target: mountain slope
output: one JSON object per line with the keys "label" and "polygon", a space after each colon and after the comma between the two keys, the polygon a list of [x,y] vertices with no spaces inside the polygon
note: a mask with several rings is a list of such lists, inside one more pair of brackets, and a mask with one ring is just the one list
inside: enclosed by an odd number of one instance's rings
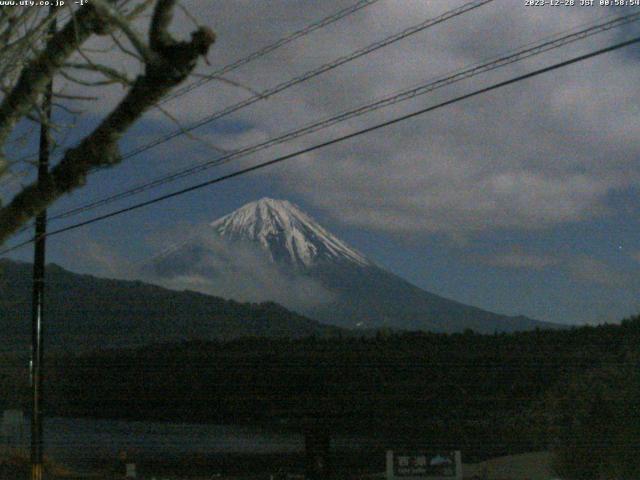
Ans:
{"label": "mountain slope", "polygon": [[247,204],[234,212],[214,222],[210,225],[216,234],[230,241],[248,241],[259,244],[269,255],[274,262],[309,268],[322,261],[329,262],[348,261],[363,266],[371,264],[363,255],[347,245],[325,229],[294,205],[287,201],[264,198],[258,201]]}
{"label": "mountain slope", "polygon": [[[56,348],[89,349],[100,347],[133,346],[154,343],[186,340],[229,339],[245,336],[294,337],[336,334],[338,330],[291,312],[274,303],[252,304],[240,303],[189,291],[175,291],[136,281],[110,280],[72,273],[53,264],[47,267],[46,307],[47,346]],[[4,350],[28,349],[30,340],[31,264],[0,260],[0,337]]]}
{"label": "mountain slope", "polygon": [[[204,235],[219,242],[224,241],[228,249],[240,249],[249,244],[262,253],[283,275],[296,276],[300,281],[312,279],[321,288],[331,293],[327,300],[306,305],[287,303],[286,297],[277,298],[279,302],[313,318],[329,324],[350,328],[389,328],[443,332],[456,332],[469,328],[482,333],[504,332],[540,328],[555,328],[559,326],[519,316],[513,317],[496,314],[427,292],[381,268],[365,256],[336,237],[293,204],[287,201],[265,198],[250,203],[210,224]],[[158,261],[158,265],[180,265],[180,275],[189,275],[189,264],[194,262],[186,252],[212,252],[217,248],[203,237],[172,251]],[[200,276],[207,275],[207,267],[214,285],[230,281],[228,277],[216,274],[212,265],[208,267],[200,264],[197,271]],[[237,272],[239,268],[226,268]]]}
{"label": "mountain slope", "polygon": [[[409,330],[420,330],[451,333],[471,329],[480,333],[508,332],[530,330],[537,328],[558,328],[558,325],[538,321],[522,316],[512,317],[493,313],[476,307],[463,304],[420,289],[401,278],[376,266],[370,266],[359,269],[319,266],[310,274],[317,278],[321,278],[324,285],[331,285],[331,290],[340,292],[333,302],[312,307],[303,311],[308,316],[334,325],[376,328],[385,327]],[[358,318],[358,324],[352,325],[353,318]]]}

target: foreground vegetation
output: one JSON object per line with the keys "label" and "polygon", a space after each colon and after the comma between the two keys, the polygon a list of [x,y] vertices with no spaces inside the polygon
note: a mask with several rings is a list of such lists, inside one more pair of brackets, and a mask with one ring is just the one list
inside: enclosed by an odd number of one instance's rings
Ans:
{"label": "foreground vegetation", "polygon": [[639,478],[640,419],[634,409],[640,399],[640,316],[617,325],[493,335],[408,333],[381,333],[371,338],[309,338],[301,340],[249,338],[230,342],[189,342],[125,350],[110,350],[88,354],[59,356],[50,360],[50,412],[55,415],[223,423],[259,423],[296,430],[320,423],[334,432],[354,432],[382,439],[380,446],[416,441],[433,446],[462,448],[468,462],[507,454],[554,449],[556,472],[566,479],[601,478]]}

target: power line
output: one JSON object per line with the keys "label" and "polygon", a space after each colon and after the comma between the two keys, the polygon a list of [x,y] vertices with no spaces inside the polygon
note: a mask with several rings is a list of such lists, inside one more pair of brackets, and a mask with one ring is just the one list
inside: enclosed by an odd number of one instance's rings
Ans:
{"label": "power line", "polygon": [[480,7],[495,0],[475,0],[437,16],[405,29],[400,32],[373,43],[369,45],[289,80],[210,115],[190,126],[179,129],[122,155],[122,160],[128,159],[154,147],[178,137],[259,101],[267,98],[293,86],[301,83],[356,59],[366,55],[419,32]]}
{"label": "power line", "polygon": [[[189,187],[142,202],[65,227],[52,231],[45,235],[47,237],[56,235],[92,224],[166,200],[255,171],[283,162],[289,159],[303,155],[404,121],[489,92],[583,61],[594,57],[620,49],[640,42],[640,36],[629,40],[564,61],[494,84],[454,98],[372,126],[279,157],[274,159],[196,184]],[[0,251],[0,255],[6,254],[33,242],[34,238]]]}
{"label": "power line", "polygon": [[177,90],[160,102],[162,104],[181,96],[215,79],[274,51],[283,46],[326,26],[331,24],[364,8],[372,5],[381,0],[360,0],[354,4],[330,15],[299,30],[294,32],[287,36],[248,55],[222,67],[201,79]]}
{"label": "power line", "polygon": [[424,30],[487,4],[495,0],[475,0],[462,6],[446,12],[440,16],[427,20],[346,55],[277,85],[229,106],[208,116],[189,126],[174,131],[124,154],[121,159],[127,159],[139,154],[182,135],[237,111],[264,99],[268,98],[285,90],[366,55]]}
{"label": "power line", "polygon": [[[294,41],[295,40],[327,26],[356,12],[379,2],[381,0],[359,0],[359,1],[330,15],[308,25],[303,28],[292,33],[250,54],[222,67],[191,84],[183,87],[173,92],[158,103],[158,105],[162,105],[174,99],[184,95],[197,88],[230,72],[278,49]],[[32,153],[25,156],[23,160],[27,160],[37,157],[37,153]],[[18,50],[15,55],[18,56],[20,52]]]}
{"label": "power line", "polygon": [[58,220],[106,205],[120,199],[126,198],[205,170],[254,153],[336,124],[397,103],[408,100],[458,82],[549,51],[625,24],[640,20],[640,12],[613,19],[561,37],[556,36],[549,40],[481,64],[475,64],[430,82],[391,95],[375,101],[310,124],[262,142],[230,152],[218,158],[189,167],[155,179],[124,191],[52,216],[49,220]]}

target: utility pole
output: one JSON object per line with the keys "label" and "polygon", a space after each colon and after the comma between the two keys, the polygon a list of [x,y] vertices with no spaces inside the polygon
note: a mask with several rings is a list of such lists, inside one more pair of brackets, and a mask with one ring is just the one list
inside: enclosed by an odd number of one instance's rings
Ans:
{"label": "utility pole", "polygon": [[[45,255],[47,212],[44,210],[36,216],[33,276],[32,321],[32,339],[31,362],[30,366],[32,395],[31,418],[31,480],[43,480],[44,475],[43,452],[43,336],[44,297],[45,279]],[[41,186],[46,180],[49,173],[50,139],[50,126],[52,107],[53,79],[47,86],[42,99],[41,112],[42,116],[40,134],[38,170],[38,182]],[[57,26],[55,16],[49,28],[49,36],[55,34]],[[55,6],[51,5],[48,15],[54,15]]]}

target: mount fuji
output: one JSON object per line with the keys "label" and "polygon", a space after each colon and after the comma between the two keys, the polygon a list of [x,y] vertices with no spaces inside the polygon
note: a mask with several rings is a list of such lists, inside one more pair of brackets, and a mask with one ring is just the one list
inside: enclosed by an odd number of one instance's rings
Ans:
{"label": "mount fuji", "polygon": [[542,328],[555,328],[559,326],[521,316],[513,317],[493,313],[427,292],[376,265],[373,261],[332,234],[294,204],[287,201],[264,198],[248,204],[208,225],[184,242],[169,249],[151,262],[150,271],[168,287],[185,286],[218,295],[234,297],[238,300],[251,300],[250,293],[261,295],[257,300],[272,300],[318,321],[340,327],[369,329],[384,328],[441,332],[459,332],[469,328],[480,333],[504,332]]}
{"label": "mount fuji", "polygon": [[215,234],[230,241],[247,241],[259,244],[273,262],[284,264],[299,269],[312,269],[322,264],[348,264],[359,267],[365,267],[373,265],[364,256],[330,233],[297,207],[288,201],[265,198],[258,201],[247,204],[234,212],[215,221],[210,225]]}

